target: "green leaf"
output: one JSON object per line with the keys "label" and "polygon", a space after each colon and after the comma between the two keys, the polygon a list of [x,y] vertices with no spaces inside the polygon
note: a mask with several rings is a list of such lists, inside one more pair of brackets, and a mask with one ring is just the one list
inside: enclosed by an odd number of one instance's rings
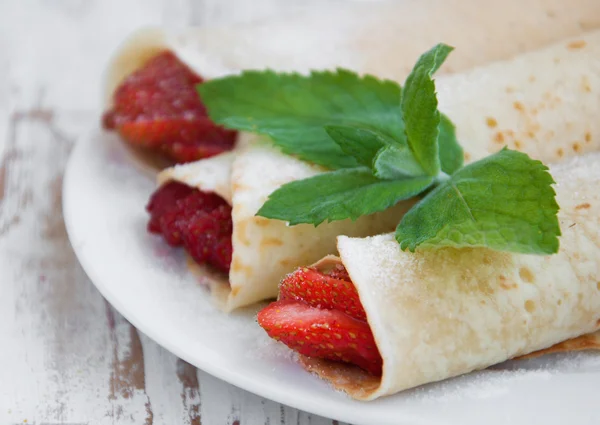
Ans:
{"label": "green leaf", "polygon": [[348,219],[354,220],[362,216],[385,210],[402,200],[408,199],[420,193],[432,184],[433,178],[428,176],[394,181],[381,180],[374,177],[369,169],[361,167],[352,169],[344,169],[318,175],[314,177],[286,184],[271,194],[269,198],[257,214],[267,218],[287,221],[292,225],[303,223],[318,225],[324,221],[334,221]]}
{"label": "green leaf", "polygon": [[453,48],[444,44],[438,44],[430,50],[422,55],[407,78],[403,89],[401,103],[401,110],[404,121],[407,141],[415,157],[423,169],[430,175],[435,176],[440,172],[440,164],[438,144],[438,139],[440,119],[440,114],[437,108],[437,101],[434,82],[432,78],[433,73],[439,68]]}
{"label": "green leaf", "polygon": [[450,46],[443,43],[439,43],[427,52],[420,56],[415,67],[415,68],[422,65],[428,69],[430,69],[430,74],[428,75],[433,75],[441,66],[445,61],[447,57],[454,49],[454,48]]}
{"label": "green leaf", "polygon": [[373,171],[375,176],[382,179],[400,179],[417,176],[423,176],[426,174],[422,167],[416,161],[410,149],[406,146],[392,146],[385,146],[378,152],[373,161]]}
{"label": "green leaf", "polygon": [[379,132],[361,128],[342,126],[327,126],[325,129],[327,133],[340,147],[344,153],[353,157],[360,164],[368,167],[372,166],[374,157],[380,149],[394,142],[387,139]]}
{"label": "green leaf", "polygon": [[454,125],[446,115],[440,114],[439,134],[438,139],[440,164],[443,172],[450,175],[452,174],[463,166],[464,158],[464,152],[457,139]]}
{"label": "green leaf", "polygon": [[239,75],[208,81],[196,87],[213,121],[228,128],[269,135],[283,152],[332,169],[358,166],[356,159],[344,152],[326,133],[324,126],[352,126],[380,132],[387,138],[401,140],[405,137],[400,111],[401,88],[397,83],[369,76],[361,77],[351,71],[340,69],[334,72],[313,72],[307,76],[291,73],[276,73],[272,71],[246,71]]}
{"label": "green leaf", "polygon": [[522,153],[505,149],[459,170],[448,180],[440,184],[404,216],[396,231],[396,237],[402,249],[413,251],[418,247],[486,247],[496,250],[535,254],[550,254],[558,252],[560,231],[557,215],[558,207],[552,186],[554,182],[546,166]]}

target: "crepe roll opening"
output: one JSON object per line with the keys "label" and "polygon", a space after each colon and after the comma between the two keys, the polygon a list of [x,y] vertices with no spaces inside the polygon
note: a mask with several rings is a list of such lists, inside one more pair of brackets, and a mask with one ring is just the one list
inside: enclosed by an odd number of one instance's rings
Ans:
{"label": "crepe roll opening", "polygon": [[169,245],[175,247],[183,247],[189,256],[200,265],[208,265],[224,274],[228,273],[231,265],[232,247],[232,224],[231,207],[226,200],[214,192],[204,191],[180,182],[171,180],[164,183],[152,194],[146,208],[150,216],[147,228],[150,233],[160,234]]}
{"label": "crepe roll opening", "polygon": [[[172,220],[172,216],[182,212],[177,203],[192,204],[203,199],[191,199],[187,201],[183,199],[190,195],[210,201],[208,205],[217,210],[208,218],[213,221],[220,221],[218,234],[213,233],[212,246],[217,249],[229,249],[227,259],[220,261],[221,268],[212,266],[209,261],[198,262],[188,253],[188,267],[200,284],[209,288],[214,302],[220,309],[225,310],[227,300],[231,291],[228,269],[232,262],[231,258],[232,252],[232,199],[230,175],[235,152],[226,152],[216,156],[191,163],[178,165],[165,169],[157,175],[157,184],[158,188],[150,198],[147,209],[150,214],[150,221],[148,225],[150,233],[159,233],[164,238],[160,221],[161,211],[156,211],[156,206],[151,201],[165,190],[167,195],[161,195],[162,199],[155,199],[155,203],[164,204],[170,217],[165,217],[164,221]],[[197,213],[200,217],[206,213],[206,205],[201,205]],[[188,231],[191,226],[185,223],[181,223],[182,231]],[[173,228],[177,231],[177,227],[170,226],[165,222],[166,229]],[[184,246],[184,236],[178,246]],[[224,253],[216,257],[225,258]]]}
{"label": "crepe roll opening", "polygon": [[258,313],[258,322],[273,339],[280,341],[299,354],[300,364],[308,371],[331,383],[336,389],[341,390],[358,399],[366,399],[378,389],[381,383],[383,361],[355,287],[348,273],[338,257],[328,256],[312,266],[300,268],[286,276],[280,285],[279,299]]}
{"label": "crepe roll opening", "polygon": [[133,36],[122,49],[111,65],[107,81],[106,109],[102,119],[102,128],[117,132],[121,138],[134,153],[136,158],[148,166],[160,169],[176,163],[186,163],[213,156],[232,149],[238,133],[216,125],[209,117],[205,106],[196,91],[196,86],[203,83],[204,79],[197,69],[190,67],[179,53],[169,48],[161,31],[147,30]]}

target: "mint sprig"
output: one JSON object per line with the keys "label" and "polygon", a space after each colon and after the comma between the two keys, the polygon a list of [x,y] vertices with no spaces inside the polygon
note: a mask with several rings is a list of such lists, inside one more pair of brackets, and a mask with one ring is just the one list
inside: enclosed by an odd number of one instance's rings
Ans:
{"label": "mint sprig", "polygon": [[325,221],[352,219],[388,209],[400,201],[417,196],[423,197],[401,220],[395,233],[401,249],[415,250],[446,246],[461,247],[486,247],[496,250],[536,254],[550,254],[558,251],[560,231],[553,181],[545,166],[524,154],[506,149],[472,164],[463,167],[463,151],[457,139],[454,125],[438,108],[433,75],[442,65],[452,48],[439,43],[420,57],[402,88],[398,84],[368,76],[361,77],[350,71],[314,72],[307,76],[266,71],[248,71],[240,75],[207,82],[197,88],[214,121],[229,128],[268,135],[283,152],[333,170],[307,179],[285,184],[273,193],[256,215],[286,221],[291,225],[309,223],[316,226]]}

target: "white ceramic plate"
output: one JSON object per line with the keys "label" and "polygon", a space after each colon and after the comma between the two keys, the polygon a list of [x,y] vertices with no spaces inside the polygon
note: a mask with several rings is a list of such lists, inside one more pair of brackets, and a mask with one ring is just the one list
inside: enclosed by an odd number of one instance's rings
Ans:
{"label": "white ceramic plate", "polygon": [[600,393],[600,354],[586,353],[553,356],[519,363],[510,362],[492,369],[425,386],[390,397],[367,403],[353,401],[302,369],[286,348],[270,340],[254,321],[257,307],[227,316],[211,306],[207,292],[187,270],[183,256],[146,231],[147,216],[143,207],[154,188],[153,178],[135,166],[131,154],[114,136],[97,131],[80,141],[72,155],[64,181],[64,215],[70,239],[79,260],[98,289],[129,321],[154,340],[181,358],[215,376],[258,395],[313,413],[357,424],[458,424],[462,425],[529,424],[600,424],[598,397]]}

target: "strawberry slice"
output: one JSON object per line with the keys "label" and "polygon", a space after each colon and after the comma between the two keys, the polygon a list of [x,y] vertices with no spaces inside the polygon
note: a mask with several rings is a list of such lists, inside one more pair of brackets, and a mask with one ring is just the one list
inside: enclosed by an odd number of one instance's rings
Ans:
{"label": "strawberry slice", "polygon": [[322,273],[313,268],[304,267],[298,269],[285,277],[280,286],[280,292],[279,299],[290,299],[304,302],[311,306],[330,310],[335,309],[339,310],[354,318],[361,320],[366,320],[366,314],[362,305],[355,287],[350,279],[344,267],[335,268],[328,274]]}
{"label": "strawberry slice", "polygon": [[162,153],[167,157],[172,159],[177,163],[184,163],[196,161],[199,158],[207,158],[223,152],[223,148],[218,145],[196,144],[188,144],[177,142],[165,144],[160,147]]}
{"label": "strawberry slice", "polygon": [[280,286],[279,300],[260,311],[257,318],[259,323],[271,337],[282,342],[292,349],[304,355],[354,364],[377,376],[381,375],[383,362],[374,340],[373,334],[366,320],[366,315],[356,290],[345,268],[340,265],[325,274],[313,268],[300,268],[285,277]]}
{"label": "strawberry slice", "polygon": [[161,227],[160,220],[163,215],[173,208],[177,201],[185,198],[192,193],[194,189],[184,184],[177,182],[169,182],[153,193],[145,209],[150,213],[151,218],[148,223],[148,231],[152,233],[161,233]]}
{"label": "strawberry slice", "polygon": [[207,213],[205,212],[200,212],[187,218],[185,224],[181,224],[182,230],[183,244],[187,251],[197,263],[208,263],[225,272],[229,272],[232,253],[232,229],[231,208],[228,204],[223,204]]}
{"label": "strawberry slice", "polygon": [[292,300],[281,300],[271,304],[258,313],[258,322],[265,330],[270,337],[282,342],[292,349],[303,355],[322,358],[354,364],[366,370],[374,375],[381,375],[382,369],[382,359],[377,348],[369,325],[365,322],[353,318],[341,311],[316,308],[306,304]]}
{"label": "strawberry slice", "polygon": [[155,191],[151,197],[146,208],[150,215],[148,226],[148,232],[161,234],[167,243],[172,246],[183,246],[196,262],[209,264],[225,273],[229,271],[232,253],[232,227],[231,208],[224,199],[213,193],[207,193],[176,182],[172,182],[164,185]]}
{"label": "strawberry slice", "polygon": [[225,129],[216,125],[208,118],[206,110],[194,87],[204,81],[170,51],[165,51],[152,58],[142,67],[126,78],[116,90],[113,97],[113,108],[103,115],[103,126],[108,129],[116,129],[125,140],[133,145],[154,151],[177,162],[189,162],[217,154],[232,148],[236,137],[236,132]]}
{"label": "strawberry slice", "polygon": [[350,278],[349,274],[344,266],[338,264],[331,270],[326,273],[329,276],[335,279],[345,280],[343,281],[351,282],[351,278]]}

